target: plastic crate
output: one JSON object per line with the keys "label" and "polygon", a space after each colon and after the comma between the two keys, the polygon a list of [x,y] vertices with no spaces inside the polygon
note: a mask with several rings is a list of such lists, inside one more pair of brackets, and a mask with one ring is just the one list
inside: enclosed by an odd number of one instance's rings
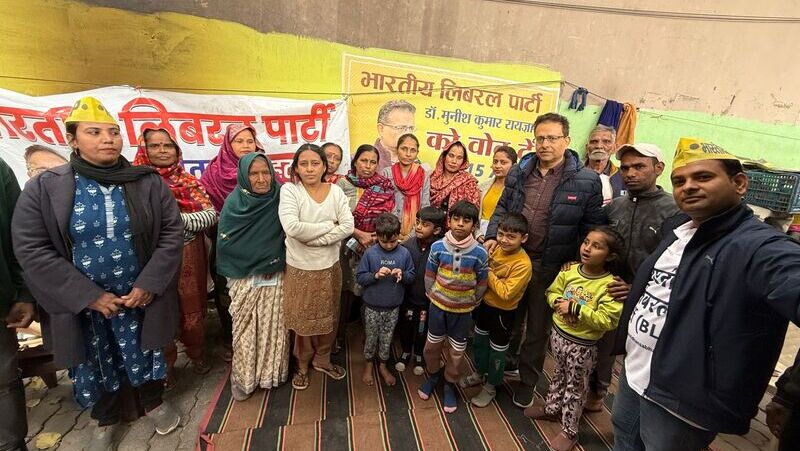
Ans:
{"label": "plastic crate", "polygon": [[800,213],[800,179],[800,174],[784,172],[770,172],[758,170],[745,171],[749,179],[749,186],[745,196],[745,201],[750,204],[762,207],[777,212]]}

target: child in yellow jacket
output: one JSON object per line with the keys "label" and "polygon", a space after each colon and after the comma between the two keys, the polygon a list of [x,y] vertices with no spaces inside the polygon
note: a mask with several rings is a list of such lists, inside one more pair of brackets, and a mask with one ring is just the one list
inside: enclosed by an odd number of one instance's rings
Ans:
{"label": "child in yellow jacket", "polygon": [[572,266],[560,272],[546,294],[548,302],[554,310],[550,346],[556,363],[546,399],[545,405],[534,405],[525,410],[525,415],[536,419],[562,422],[562,431],[550,442],[554,450],[568,450],[577,444],[578,423],[582,413],[590,375],[593,369],[597,355],[596,343],[605,332],[616,328],[624,303],[616,301],[605,292],[618,268],[623,268],[623,237],[608,226],[599,226],[590,231],[580,248],[581,264]]}
{"label": "child in yellow jacket", "polygon": [[470,400],[472,404],[479,407],[486,407],[494,399],[497,386],[502,384],[507,352],[516,309],[532,276],[532,267],[528,254],[520,247],[527,239],[528,223],[525,217],[518,213],[509,213],[501,219],[498,226],[497,237],[498,245],[489,257],[488,289],[483,297],[483,301],[474,311],[475,324],[474,329],[473,353],[477,371],[462,378],[458,384],[465,387],[483,384],[482,390]]}

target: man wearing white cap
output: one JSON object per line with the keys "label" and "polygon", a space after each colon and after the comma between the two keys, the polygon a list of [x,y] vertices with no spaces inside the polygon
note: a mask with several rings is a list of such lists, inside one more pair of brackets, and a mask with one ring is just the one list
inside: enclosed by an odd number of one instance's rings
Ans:
{"label": "man wearing white cap", "polygon": [[[661,240],[660,229],[665,220],[679,212],[672,195],[656,185],[657,178],[663,173],[664,163],[661,150],[654,144],[639,143],[623,145],[616,153],[617,159],[621,162],[620,171],[627,190],[627,195],[616,198],[605,207],[610,225],[624,237],[626,250],[627,274],[623,276],[630,283],[639,266],[655,249]],[[598,357],[595,371],[590,378],[590,391],[585,409],[589,411],[600,411],[611,380],[611,375],[615,357],[610,355],[614,340],[614,331],[609,331],[598,343]]]}
{"label": "man wearing white cap", "polygon": [[759,221],[741,199],[748,187],[748,180],[737,158],[713,143],[692,138],[681,138],[675,155],[671,179],[675,201],[683,213],[668,219],[662,226],[664,239],[640,265],[623,310],[613,352],[626,355],[613,407],[614,450],[687,451],[706,449],[718,433],[747,434],[780,354],[788,322],[800,323],[800,245],[775,229]]}

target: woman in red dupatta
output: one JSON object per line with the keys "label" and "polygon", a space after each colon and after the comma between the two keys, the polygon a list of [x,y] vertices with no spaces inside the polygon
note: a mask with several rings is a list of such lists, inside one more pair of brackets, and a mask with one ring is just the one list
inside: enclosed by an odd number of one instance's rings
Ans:
{"label": "woman in red dupatta", "polygon": [[401,229],[400,240],[404,242],[414,230],[417,212],[422,208],[430,205],[430,181],[428,172],[418,161],[419,142],[415,135],[409,133],[403,135],[398,139],[397,152],[399,161],[383,171],[382,175],[391,181],[395,189],[395,206],[392,212],[401,220]]}
{"label": "woman in red dupatta", "polygon": [[342,268],[342,291],[340,315],[337,337],[337,344],[333,349],[338,352],[339,344],[344,338],[346,322],[350,315],[350,310],[355,296],[360,296],[361,288],[355,281],[355,270],[365,249],[376,242],[375,227],[375,219],[382,213],[391,212],[395,206],[394,190],[391,181],[377,172],[380,155],[373,145],[364,144],[359,146],[351,162],[351,169],[346,176],[338,180],[337,184],[349,198],[350,208],[353,214],[355,227],[353,237],[356,241],[356,246],[348,247],[348,239],[343,243],[340,261]]}
{"label": "woman in red dupatta", "polygon": [[480,192],[477,179],[467,171],[469,166],[467,150],[460,141],[455,141],[444,150],[437,161],[436,167],[430,177],[430,202],[432,206],[442,209],[448,214],[451,207],[460,200],[467,200],[480,209]]}
{"label": "woman in red dupatta", "polygon": [[[134,160],[134,165],[153,167],[162,177],[172,192],[178,204],[184,226],[184,240],[183,257],[178,289],[179,293],[181,317],[181,330],[180,339],[183,343],[194,370],[198,374],[206,374],[210,368],[203,358],[207,296],[207,253],[204,238],[201,233],[216,224],[218,217],[208,195],[197,179],[183,168],[181,162],[182,156],[180,148],[167,130],[149,127],[143,131]],[[177,350],[174,345],[165,351],[168,370],[167,387],[174,383],[173,368],[177,355]]]}

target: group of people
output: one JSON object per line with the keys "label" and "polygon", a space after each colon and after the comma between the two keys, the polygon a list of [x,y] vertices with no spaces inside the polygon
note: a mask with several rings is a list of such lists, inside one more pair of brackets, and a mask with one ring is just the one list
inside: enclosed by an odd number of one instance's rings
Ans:
{"label": "group of people", "polygon": [[[585,161],[571,148],[568,119],[550,112],[535,121],[536,152],[520,157],[510,146],[494,149],[492,178],[481,185],[469,172],[469,154],[462,142],[453,142],[441,153],[432,171],[418,161],[419,141],[412,133],[400,135],[392,151],[364,143],[355,150],[349,170],[340,170],[344,150],[335,143],[301,145],[293,156],[290,181],[282,185],[253,127],[229,126],[219,151],[199,180],[182,167],[180,145],[167,129],[144,128],[133,164],[123,157],[120,127],[96,98],[80,98],[64,123],[72,152],[68,161],[28,161],[31,179],[21,192],[9,167],[0,160],[0,282],[0,306],[8,327],[0,329],[0,407],[11,413],[0,420],[0,449],[25,449],[25,398],[16,371],[14,327],[25,327],[38,315],[57,364],[69,369],[77,404],[90,408],[96,427],[90,449],[109,449],[120,417],[123,388],[133,392],[160,435],[176,429],[181,415],[162,395],[174,383],[175,339],[181,340],[195,372],[203,375],[210,367],[204,356],[207,280],[210,273],[231,367],[232,398],[245,401],[258,388],[273,388],[290,380],[295,391],[308,388],[312,377],[345,378],[346,370],[330,359],[344,343],[347,321],[358,315],[364,327],[362,381],[393,384],[399,371],[426,377],[417,395],[427,401],[441,385],[444,412],[458,410],[458,387],[482,386],[468,402],[477,407],[490,406],[508,374],[519,375],[512,399],[530,418],[561,423],[561,432],[548,443],[557,451],[575,447],[582,411],[599,411],[606,401],[615,355],[626,354],[613,407],[615,450],[701,450],[719,433],[745,433],[771,376],[789,321],[800,322],[800,245],[756,219],[742,200],[748,181],[738,160],[719,146],[697,139],[681,139],[672,164],[672,196],[655,184],[665,167],[661,149],[651,144],[616,145],[613,128],[598,126],[588,138]],[[796,371],[785,376],[769,421],[775,432],[785,434],[800,418]],[[537,401],[534,389],[543,372],[548,348],[556,361],[548,391]],[[470,338],[476,371],[466,372],[463,362]],[[403,353],[391,364],[391,346],[397,334]]]}

